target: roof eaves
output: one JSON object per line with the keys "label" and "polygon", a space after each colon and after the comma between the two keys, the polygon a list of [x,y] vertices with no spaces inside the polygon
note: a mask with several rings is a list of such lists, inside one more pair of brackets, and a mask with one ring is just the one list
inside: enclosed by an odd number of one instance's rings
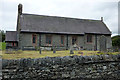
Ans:
{"label": "roof eaves", "polygon": [[32,31],[26,30],[21,30],[21,32],[31,32],[35,33],[33,32],[42,33],[51,33],[60,34],[58,33],[63,34],[79,34],[84,35],[84,33],[77,33],[71,32],[73,33],[69,32],[56,32],[44,31],[38,31],[40,32],[36,31]]}

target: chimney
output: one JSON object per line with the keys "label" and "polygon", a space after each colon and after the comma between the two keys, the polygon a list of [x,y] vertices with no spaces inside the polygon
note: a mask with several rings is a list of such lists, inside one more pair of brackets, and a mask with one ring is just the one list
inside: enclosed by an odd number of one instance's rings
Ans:
{"label": "chimney", "polygon": [[103,22],[103,17],[101,17],[101,21]]}
{"label": "chimney", "polygon": [[22,4],[19,4],[18,7],[18,14],[21,15],[22,15]]}

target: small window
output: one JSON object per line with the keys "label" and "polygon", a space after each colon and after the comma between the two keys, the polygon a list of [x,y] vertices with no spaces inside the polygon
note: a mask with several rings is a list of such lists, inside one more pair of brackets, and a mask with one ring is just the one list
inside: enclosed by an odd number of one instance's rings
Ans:
{"label": "small window", "polygon": [[37,35],[33,34],[32,39],[32,43],[36,43],[36,36]]}
{"label": "small window", "polygon": [[14,42],[12,42],[12,46],[14,46]]}
{"label": "small window", "polygon": [[73,36],[72,39],[72,45],[76,44],[77,42],[77,37]]}
{"label": "small window", "polygon": [[16,46],[16,43],[14,43],[14,46]]}
{"label": "small window", "polygon": [[64,45],[64,36],[61,36],[61,45]]}
{"label": "small window", "polygon": [[52,38],[52,36],[50,35],[46,35],[46,44],[51,44]]}
{"label": "small window", "polygon": [[5,45],[10,46],[17,46],[17,43],[15,42],[9,42]]}
{"label": "small window", "polygon": [[9,46],[13,46],[13,43],[9,42],[8,45]]}
{"label": "small window", "polygon": [[87,35],[87,42],[90,43],[92,42],[92,35]]}

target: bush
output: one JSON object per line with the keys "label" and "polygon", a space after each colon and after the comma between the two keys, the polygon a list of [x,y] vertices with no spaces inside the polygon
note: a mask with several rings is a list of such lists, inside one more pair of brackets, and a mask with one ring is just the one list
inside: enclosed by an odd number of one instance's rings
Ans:
{"label": "bush", "polygon": [[39,51],[40,47],[35,46],[35,50],[38,51]]}
{"label": "bush", "polygon": [[112,39],[112,45],[115,46],[120,46],[120,35],[116,35],[118,36],[113,36]]}
{"label": "bush", "polygon": [[0,42],[0,50],[5,50],[6,48],[6,43],[4,42]]}

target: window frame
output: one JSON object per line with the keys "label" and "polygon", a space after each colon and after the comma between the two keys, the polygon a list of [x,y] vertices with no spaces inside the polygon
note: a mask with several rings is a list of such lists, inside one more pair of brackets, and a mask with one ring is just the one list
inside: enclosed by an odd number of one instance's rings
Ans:
{"label": "window frame", "polygon": [[14,43],[13,41],[14,45],[15,47],[16,45],[15,41]]}
{"label": "window frame", "polygon": [[8,41],[7,46],[16,47],[17,45],[17,43],[15,42],[9,42]]}
{"label": "window frame", "polygon": [[[60,38],[60,45],[63,46],[64,46],[64,39],[65,41],[64,36],[65,35],[61,35]],[[62,42],[62,38],[63,40],[63,45]]]}
{"label": "window frame", "polygon": [[[46,45],[52,45],[52,39],[52,35],[46,35],[46,37],[45,41]],[[47,44],[47,37],[50,37],[51,43],[51,44],[49,44],[49,40]]]}
{"label": "window frame", "polygon": [[87,34],[87,43],[92,43],[93,41],[93,35],[91,34]]}
{"label": "window frame", "polygon": [[[36,34],[32,34],[32,44],[36,44],[37,42],[37,35]],[[35,35],[35,43],[33,43],[33,38]]]}
{"label": "window frame", "polygon": [[[78,43],[78,40],[77,36],[72,36],[72,45],[76,44]],[[76,37],[76,42],[75,40],[74,44],[73,43],[73,39],[75,39]]]}
{"label": "window frame", "polygon": [[12,46],[14,46],[14,42],[12,42]]}

